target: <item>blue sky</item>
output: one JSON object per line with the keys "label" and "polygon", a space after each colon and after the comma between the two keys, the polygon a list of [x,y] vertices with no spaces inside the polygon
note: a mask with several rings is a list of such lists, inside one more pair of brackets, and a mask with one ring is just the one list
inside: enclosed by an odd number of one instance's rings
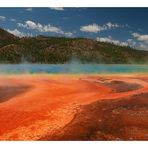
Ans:
{"label": "blue sky", "polygon": [[57,36],[78,37],[84,37],[102,41],[107,42],[111,42],[125,46],[129,45],[138,49],[143,50],[148,50],[148,8],[61,8],[55,7],[57,8],[0,8],[0,27],[5,29],[10,32],[20,37],[27,36],[45,35],[52,36]]}

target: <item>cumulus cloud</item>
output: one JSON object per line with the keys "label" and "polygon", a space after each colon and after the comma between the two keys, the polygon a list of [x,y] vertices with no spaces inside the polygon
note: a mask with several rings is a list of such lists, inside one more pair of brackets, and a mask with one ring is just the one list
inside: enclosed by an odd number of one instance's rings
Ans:
{"label": "cumulus cloud", "polygon": [[134,39],[136,42],[136,48],[140,50],[144,50],[148,51],[148,34],[140,34],[136,32],[132,33],[132,35]]}
{"label": "cumulus cloud", "polygon": [[18,23],[18,26],[23,27],[29,29],[38,30],[36,31],[43,32],[53,32],[57,33],[60,32],[60,29],[56,27],[49,25],[51,24],[45,25],[43,25],[39,23],[34,23],[36,22],[30,21],[29,20],[25,22],[25,24]]}
{"label": "cumulus cloud", "polygon": [[[97,41],[105,42],[112,43],[116,45],[125,46],[129,46],[138,50],[144,50],[148,51],[148,42],[143,42],[139,41],[141,42],[134,41],[136,40],[130,38],[125,41],[116,40],[114,39],[110,36],[106,37],[97,37]],[[139,37],[139,34],[135,34],[132,36]]]}
{"label": "cumulus cloud", "polygon": [[113,39],[111,36],[107,37],[97,37],[97,41],[112,43],[116,45],[125,46],[129,46],[135,48],[139,50],[144,50],[148,51],[148,35],[144,34],[146,35],[142,35],[136,32],[132,33],[133,38],[130,38],[123,42],[123,41]]}
{"label": "cumulus cloud", "polygon": [[143,42],[136,42],[136,44],[135,48],[139,50],[143,50],[148,51],[148,44]]}
{"label": "cumulus cloud", "polygon": [[39,23],[36,23],[32,21],[29,20],[27,21],[23,24],[21,23],[17,23],[18,26],[21,27],[28,29],[36,30],[36,31],[44,33],[47,32],[55,33],[60,34],[67,36],[71,36],[74,34],[70,32],[65,32],[59,28],[51,25],[50,24],[46,25],[43,25]]}
{"label": "cumulus cloud", "polygon": [[121,27],[124,27],[120,25],[115,23],[116,24],[109,22],[103,25],[99,25],[94,23],[95,24],[91,24],[83,26],[80,27],[80,31],[84,32],[88,32],[97,33],[104,30],[113,29]]}
{"label": "cumulus cloud", "polygon": [[32,36],[32,34],[30,33],[25,33],[18,31],[20,30],[15,29],[13,30],[7,29],[8,32],[16,36],[21,37]]}
{"label": "cumulus cloud", "polygon": [[138,41],[142,41],[148,43],[148,35],[146,34],[142,35],[138,33],[132,33],[132,36],[138,40]]}
{"label": "cumulus cloud", "polygon": [[62,7],[49,7],[49,9],[53,10],[62,11],[65,9]]}
{"label": "cumulus cloud", "polygon": [[71,32],[65,32],[61,33],[64,34],[66,36],[70,37],[74,34]]}
{"label": "cumulus cloud", "polygon": [[105,29],[104,28],[96,24],[89,24],[91,25],[81,26],[80,30],[83,32],[89,32],[96,33],[101,31]]}
{"label": "cumulus cloud", "polygon": [[109,35],[109,37],[97,37],[97,41],[105,42],[112,43],[116,45],[124,46],[128,46],[130,45],[126,42],[124,42],[117,40],[112,39]]}
{"label": "cumulus cloud", "polygon": [[0,21],[5,21],[6,19],[6,17],[4,16],[0,16]]}

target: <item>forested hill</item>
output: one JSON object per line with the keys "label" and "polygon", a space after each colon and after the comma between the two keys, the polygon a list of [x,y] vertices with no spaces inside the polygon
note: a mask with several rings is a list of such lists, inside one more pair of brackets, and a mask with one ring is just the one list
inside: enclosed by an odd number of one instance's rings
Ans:
{"label": "forested hill", "polygon": [[43,36],[31,37],[18,38],[13,35],[2,29],[0,29],[0,63],[20,63],[24,62],[35,63],[49,63],[54,64],[61,63],[61,64],[70,62],[72,58],[76,58],[77,59],[83,63],[98,63],[121,64],[144,64],[148,63],[148,52],[146,51],[137,50],[129,47],[118,46],[113,44],[104,42],[100,42],[88,39],[80,38],[75,38],[53,37],[47,37]]}

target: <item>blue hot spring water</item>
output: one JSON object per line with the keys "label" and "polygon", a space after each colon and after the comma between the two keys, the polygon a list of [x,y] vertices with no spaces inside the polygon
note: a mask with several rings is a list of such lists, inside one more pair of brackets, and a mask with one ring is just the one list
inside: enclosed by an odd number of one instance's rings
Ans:
{"label": "blue hot spring water", "polygon": [[139,72],[144,73],[148,72],[148,65],[131,65],[113,64],[0,64],[0,74],[12,74],[31,73],[47,73],[52,74],[65,73],[70,74],[91,73],[130,73]]}

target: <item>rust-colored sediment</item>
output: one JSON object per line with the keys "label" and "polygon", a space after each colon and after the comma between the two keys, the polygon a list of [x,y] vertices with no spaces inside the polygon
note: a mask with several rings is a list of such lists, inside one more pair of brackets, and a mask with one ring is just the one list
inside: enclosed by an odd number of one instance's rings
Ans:
{"label": "rust-colored sediment", "polygon": [[128,75],[126,76],[121,74],[119,75],[104,76],[102,75],[89,76],[78,75],[74,76],[68,75],[57,75],[53,76],[47,75],[27,75],[5,76],[0,76],[0,140],[148,140],[148,77],[145,75]]}

